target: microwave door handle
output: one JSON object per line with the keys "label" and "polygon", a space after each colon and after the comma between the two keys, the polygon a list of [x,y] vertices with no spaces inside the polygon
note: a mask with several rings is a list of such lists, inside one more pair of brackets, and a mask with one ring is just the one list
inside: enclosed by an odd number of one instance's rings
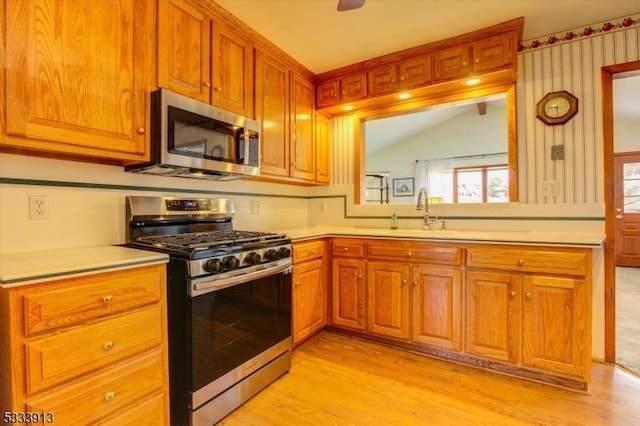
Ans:
{"label": "microwave door handle", "polygon": [[249,164],[250,155],[249,157],[250,141],[250,133],[245,129],[244,134],[243,132],[244,146],[244,158],[243,162],[244,166]]}

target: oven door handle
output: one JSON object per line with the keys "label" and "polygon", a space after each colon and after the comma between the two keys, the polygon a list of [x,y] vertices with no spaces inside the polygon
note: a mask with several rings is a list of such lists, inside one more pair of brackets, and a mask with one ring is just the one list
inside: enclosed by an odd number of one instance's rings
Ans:
{"label": "oven door handle", "polygon": [[193,297],[230,287],[284,272],[290,271],[292,263],[290,259],[287,259],[287,261],[280,264],[251,272],[222,279],[198,283],[193,283],[191,287],[191,297]]}

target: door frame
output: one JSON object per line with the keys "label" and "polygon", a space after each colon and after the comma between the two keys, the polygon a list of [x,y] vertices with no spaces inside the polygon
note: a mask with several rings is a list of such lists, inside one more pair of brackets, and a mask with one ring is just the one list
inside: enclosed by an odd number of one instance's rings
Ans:
{"label": "door frame", "polygon": [[614,144],[613,111],[613,80],[617,74],[628,73],[640,73],[640,60],[626,63],[614,65],[601,68],[603,135],[604,183],[605,199],[605,228],[606,240],[604,245],[605,279],[605,362],[615,363],[615,340],[616,336],[615,311],[615,229],[614,186]]}

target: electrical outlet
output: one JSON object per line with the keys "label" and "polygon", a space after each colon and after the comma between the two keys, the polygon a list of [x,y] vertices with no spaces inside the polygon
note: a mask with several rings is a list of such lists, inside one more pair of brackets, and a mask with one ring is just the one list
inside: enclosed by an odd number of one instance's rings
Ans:
{"label": "electrical outlet", "polygon": [[559,189],[558,188],[558,181],[554,180],[549,181],[539,181],[539,192],[542,197],[557,197]]}
{"label": "electrical outlet", "polygon": [[258,201],[251,201],[250,204],[250,214],[253,215],[259,215],[260,213],[260,202]]}
{"label": "electrical outlet", "polygon": [[48,204],[46,196],[29,196],[29,218],[32,220],[39,220],[48,219]]}
{"label": "electrical outlet", "polygon": [[564,160],[564,146],[562,145],[553,145],[551,148],[551,157],[552,161],[560,160]]}

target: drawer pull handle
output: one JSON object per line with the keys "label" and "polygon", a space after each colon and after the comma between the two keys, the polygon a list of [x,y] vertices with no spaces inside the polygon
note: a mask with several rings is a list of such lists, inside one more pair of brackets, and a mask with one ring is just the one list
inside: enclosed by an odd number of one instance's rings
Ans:
{"label": "drawer pull handle", "polygon": [[525,299],[531,299],[532,295],[532,293],[526,293],[525,297],[527,298]]}
{"label": "drawer pull handle", "polygon": [[105,401],[107,401],[108,402],[113,400],[115,396],[115,392],[111,391],[110,391],[105,394]]}
{"label": "drawer pull handle", "polygon": [[108,341],[103,344],[103,349],[106,351],[108,351],[112,349],[114,345],[114,342],[112,341]]}
{"label": "drawer pull handle", "polygon": [[310,250],[309,254],[312,255],[316,254],[315,253],[315,250]]}
{"label": "drawer pull handle", "polygon": [[349,247],[344,247],[343,251],[346,252],[350,251],[349,250]]}
{"label": "drawer pull handle", "polygon": [[408,257],[412,257],[413,253],[412,255],[412,252],[408,252],[407,255]]}
{"label": "drawer pull handle", "polygon": [[510,294],[511,297],[514,298],[516,297],[517,293],[514,291],[513,290]]}
{"label": "drawer pull handle", "polygon": [[524,259],[519,259],[518,261],[518,265],[522,266],[522,265],[526,264],[525,263]]}
{"label": "drawer pull handle", "polygon": [[104,296],[103,297],[103,301],[106,305],[106,303],[110,303],[111,302],[113,298],[112,295],[106,295]]}

